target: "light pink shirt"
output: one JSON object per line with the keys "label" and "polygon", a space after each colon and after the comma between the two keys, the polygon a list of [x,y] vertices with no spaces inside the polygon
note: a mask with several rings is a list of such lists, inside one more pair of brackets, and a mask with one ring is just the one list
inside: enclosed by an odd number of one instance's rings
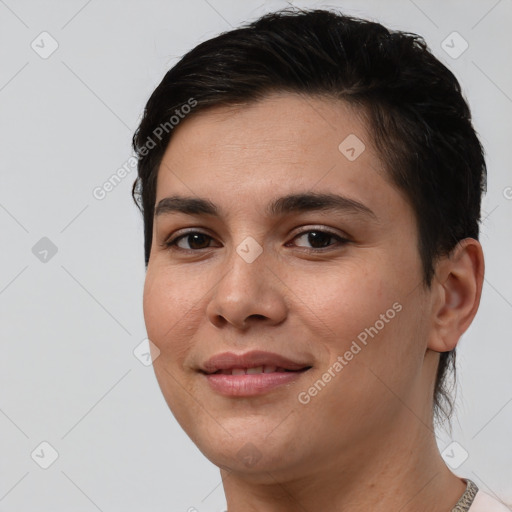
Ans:
{"label": "light pink shirt", "polygon": [[475,496],[474,500],[468,512],[508,512],[512,511],[512,508],[509,508],[494,498],[484,492],[479,490]]}

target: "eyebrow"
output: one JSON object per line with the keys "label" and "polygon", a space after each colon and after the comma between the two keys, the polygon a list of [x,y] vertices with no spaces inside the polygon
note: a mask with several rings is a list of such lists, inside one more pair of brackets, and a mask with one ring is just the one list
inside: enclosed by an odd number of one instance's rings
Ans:
{"label": "eyebrow", "polygon": [[[359,214],[377,219],[376,215],[369,207],[354,199],[335,194],[306,192],[287,195],[276,199],[267,206],[266,213],[269,217],[278,217],[293,213],[316,211],[333,212],[338,211]],[[216,205],[207,199],[174,195],[160,200],[156,206],[154,216],[160,216],[165,214],[180,213],[188,215],[209,215],[221,218],[221,209]]]}

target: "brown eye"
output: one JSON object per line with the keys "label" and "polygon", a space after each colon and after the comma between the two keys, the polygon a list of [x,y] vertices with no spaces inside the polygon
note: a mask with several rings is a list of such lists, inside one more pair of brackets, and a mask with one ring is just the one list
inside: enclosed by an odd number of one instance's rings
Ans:
{"label": "brown eye", "polygon": [[[201,232],[190,232],[179,236],[165,243],[165,247],[177,247],[183,250],[198,250],[208,248],[212,237]],[[184,240],[190,247],[183,247],[179,244]]]}
{"label": "brown eye", "polygon": [[[336,240],[338,244],[344,245],[346,243],[350,241],[342,237],[329,231],[321,230],[310,230],[301,233],[296,236],[294,240],[303,238],[310,245],[312,249],[321,249],[325,248],[330,247],[337,244],[329,243],[329,242],[334,239]],[[300,247],[305,247],[302,245],[297,245]]]}

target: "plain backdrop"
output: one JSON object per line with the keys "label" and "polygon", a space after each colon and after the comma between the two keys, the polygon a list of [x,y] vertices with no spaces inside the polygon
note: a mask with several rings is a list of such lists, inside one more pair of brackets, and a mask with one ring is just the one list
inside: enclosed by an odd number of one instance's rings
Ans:
{"label": "plain backdrop", "polygon": [[[56,1],[0,0],[0,227],[2,246],[0,253],[0,512],[53,511],[181,511],[218,512],[225,502],[218,469],[205,459],[178,425],[163,399],[151,366],[143,363],[145,331],[142,309],[144,272],[142,219],[130,196],[136,169],[129,166],[131,138],[148,97],[170,67],[189,49],[221,32],[288,4],[281,1],[177,0],[80,0]],[[343,12],[379,21],[391,28],[422,34],[435,54],[455,73],[471,106],[476,128],[486,149],[489,177],[483,206],[482,239],[487,267],[480,312],[459,344],[457,409],[451,432],[438,431],[439,447],[458,475],[473,479],[480,488],[512,505],[512,271],[512,176],[510,164],[512,98],[511,37],[512,2],[508,0],[452,1],[401,0],[293,2],[300,7],[336,7]],[[127,175],[100,200],[93,193],[124,165]]]}

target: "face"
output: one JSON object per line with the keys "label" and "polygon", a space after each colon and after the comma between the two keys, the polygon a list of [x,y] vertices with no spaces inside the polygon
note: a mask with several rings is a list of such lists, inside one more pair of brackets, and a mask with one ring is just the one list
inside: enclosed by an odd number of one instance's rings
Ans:
{"label": "face", "polygon": [[158,173],[153,241],[144,290],[144,315],[149,338],[160,352],[153,365],[162,393],[178,422],[199,448],[216,465],[249,474],[306,474],[308,468],[357,460],[413,416],[404,404],[421,401],[428,395],[422,375],[428,336],[425,311],[430,300],[423,286],[415,220],[411,206],[387,176],[358,111],[339,101],[288,94],[275,94],[250,106],[217,108],[197,114],[176,127]]}

